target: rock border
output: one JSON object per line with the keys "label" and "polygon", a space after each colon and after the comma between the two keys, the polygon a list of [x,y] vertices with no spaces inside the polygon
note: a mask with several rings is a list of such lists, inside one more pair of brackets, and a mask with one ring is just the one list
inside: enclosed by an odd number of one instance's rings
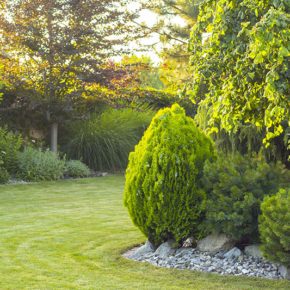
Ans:
{"label": "rock border", "polygon": [[[123,256],[129,259],[142,262],[147,262],[155,266],[168,268],[183,269],[226,275],[257,277],[271,279],[283,279],[289,277],[286,275],[289,271],[285,271],[286,268],[278,264],[270,262],[261,256],[258,245],[250,245],[247,250],[247,246],[243,251],[236,247],[230,249],[214,251],[215,252],[201,251],[197,248],[183,247],[175,249],[173,241],[168,241],[160,245],[157,249],[148,241],[143,245],[132,249],[124,253]],[[251,256],[249,252],[255,253]]]}

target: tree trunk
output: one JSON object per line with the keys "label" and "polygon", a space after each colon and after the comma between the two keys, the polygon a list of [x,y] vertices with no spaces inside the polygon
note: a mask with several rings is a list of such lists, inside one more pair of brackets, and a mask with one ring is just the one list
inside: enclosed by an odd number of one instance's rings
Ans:
{"label": "tree trunk", "polygon": [[52,123],[51,126],[50,143],[51,151],[57,153],[58,137],[58,123]]}

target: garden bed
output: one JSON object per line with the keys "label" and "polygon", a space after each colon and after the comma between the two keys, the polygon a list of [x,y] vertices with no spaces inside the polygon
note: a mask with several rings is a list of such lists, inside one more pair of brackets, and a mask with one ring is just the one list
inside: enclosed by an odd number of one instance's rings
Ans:
{"label": "garden bed", "polygon": [[183,248],[173,249],[168,242],[161,244],[155,251],[154,247],[148,242],[146,244],[140,247],[135,247],[123,255],[127,258],[143,262],[147,262],[155,266],[168,268],[185,269],[206,272],[217,273],[223,275],[245,276],[254,277],[259,277],[271,279],[281,279],[283,278],[280,272],[280,265],[278,264],[272,263],[261,257],[248,255],[236,247],[229,250],[222,250],[215,253],[198,251],[196,248]]}

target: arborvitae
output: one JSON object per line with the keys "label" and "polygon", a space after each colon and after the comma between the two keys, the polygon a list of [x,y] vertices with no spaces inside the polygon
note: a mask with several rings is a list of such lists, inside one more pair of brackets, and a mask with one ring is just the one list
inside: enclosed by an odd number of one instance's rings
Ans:
{"label": "arborvitae", "polygon": [[214,158],[214,151],[212,141],[196,127],[193,120],[185,115],[184,110],[176,104],[171,107],[159,111],[153,119],[141,140],[129,157],[129,163],[126,172],[126,180],[124,202],[135,225],[156,245],[169,239],[174,239],[179,242],[191,234],[197,234],[197,227],[205,207],[205,194],[200,183],[205,160]]}

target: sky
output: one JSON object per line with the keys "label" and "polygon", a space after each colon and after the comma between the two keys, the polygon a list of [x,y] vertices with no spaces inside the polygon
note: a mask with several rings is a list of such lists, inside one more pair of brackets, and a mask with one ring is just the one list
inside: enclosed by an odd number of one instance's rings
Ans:
{"label": "sky", "polygon": [[[144,53],[136,51],[137,52],[133,53],[139,56],[146,54],[148,56],[152,59],[153,63],[157,64],[160,63],[160,59],[158,55],[158,54],[162,49],[162,45],[159,40],[159,36],[156,32],[149,37],[143,39],[138,42],[134,42],[130,43],[129,48],[133,51],[139,47],[142,46],[149,48],[148,52]],[[155,13],[147,9],[145,9],[140,12],[140,16],[138,20],[138,23],[143,24],[150,28],[155,25],[158,21],[158,15]],[[169,21],[172,21],[180,25],[185,25],[185,23],[183,19],[179,17],[175,17]],[[129,5],[129,9],[133,11],[139,8],[140,7],[140,3],[136,2],[132,3]],[[123,57],[117,57],[116,61],[117,60],[119,60]]]}

